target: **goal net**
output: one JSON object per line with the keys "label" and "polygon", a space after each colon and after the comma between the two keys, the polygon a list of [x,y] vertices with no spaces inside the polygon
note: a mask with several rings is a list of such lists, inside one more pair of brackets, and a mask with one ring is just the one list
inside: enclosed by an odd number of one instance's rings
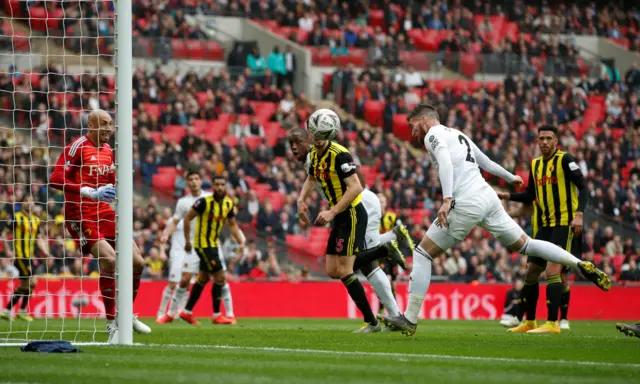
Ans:
{"label": "goal net", "polygon": [[[5,0],[0,15],[0,147],[0,298],[0,344],[13,344],[36,340],[66,340],[78,343],[106,343],[108,335],[105,330],[105,308],[99,286],[100,260],[83,251],[86,239],[72,236],[66,228],[65,209],[69,204],[63,193],[50,187],[49,178],[57,160],[67,146],[86,133],[89,112],[98,108],[108,111],[113,117],[117,108],[116,95],[116,2],[105,0],[70,1],[66,0],[29,1]],[[110,144],[116,154],[119,144],[115,136]]]}

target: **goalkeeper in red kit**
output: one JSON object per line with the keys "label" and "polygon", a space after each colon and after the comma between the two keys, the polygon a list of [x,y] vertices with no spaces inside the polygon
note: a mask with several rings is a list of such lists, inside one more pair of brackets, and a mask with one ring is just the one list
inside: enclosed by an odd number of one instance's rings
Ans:
{"label": "goalkeeper in red kit", "polygon": [[[88,133],[78,138],[65,148],[64,152],[59,158],[50,179],[50,187],[63,191],[65,196],[65,226],[73,238],[79,240],[84,254],[90,253],[98,259],[100,270],[99,285],[105,308],[109,343],[117,341],[118,328],[115,320],[116,310],[115,296],[116,292],[115,270],[116,262],[115,242],[116,238],[116,215],[110,204],[116,198],[114,156],[108,143],[114,132],[113,120],[110,115],[102,110],[94,110],[88,116]],[[138,248],[134,242],[133,247],[133,297],[135,301],[145,263]],[[134,317],[133,322],[133,330],[138,333],[151,333],[150,328]]]}

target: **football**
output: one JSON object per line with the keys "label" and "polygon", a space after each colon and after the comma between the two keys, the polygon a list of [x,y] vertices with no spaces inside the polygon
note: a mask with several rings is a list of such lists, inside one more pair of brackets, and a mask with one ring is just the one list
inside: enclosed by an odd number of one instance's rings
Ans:
{"label": "football", "polygon": [[333,111],[329,109],[324,108],[315,111],[307,120],[307,127],[309,131],[316,139],[323,140],[332,140],[336,137],[341,125],[339,116]]}

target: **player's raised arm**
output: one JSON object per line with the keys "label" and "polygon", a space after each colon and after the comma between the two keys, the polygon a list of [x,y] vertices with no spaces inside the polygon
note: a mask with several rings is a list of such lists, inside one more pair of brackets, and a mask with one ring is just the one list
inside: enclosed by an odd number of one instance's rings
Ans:
{"label": "player's raised arm", "polygon": [[356,175],[357,173],[358,178],[363,189],[366,187],[366,179],[363,174],[360,166],[357,166]]}
{"label": "player's raised arm", "polygon": [[573,222],[570,223],[575,233],[579,235],[582,231],[583,225],[583,213],[588,203],[589,193],[582,172],[572,156],[567,152],[562,159],[562,166],[571,183],[572,183],[578,188],[578,205]]}
{"label": "player's raised arm", "polygon": [[358,168],[349,152],[343,152],[338,154],[335,161],[336,163],[336,168],[339,178],[345,182],[346,190],[342,197],[334,206],[331,210],[336,214],[339,214],[349,207],[354,200],[363,192],[363,186],[357,172]]}
{"label": "player's raised arm", "polygon": [[444,200],[452,199],[453,195],[453,166],[447,144],[444,140],[440,140],[434,132],[430,131],[425,138],[424,145],[428,152],[434,156],[438,164],[438,171]]}
{"label": "player's raised arm", "polygon": [[178,223],[182,220],[188,211],[187,205],[183,204],[179,201],[176,206],[176,209],[173,216],[169,221],[165,229],[164,229],[160,238],[160,243],[165,244],[168,240],[168,239],[174,232],[177,227]]}
{"label": "player's raised arm", "polygon": [[309,210],[307,205],[306,200],[311,192],[315,187],[316,182],[315,177],[309,173],[304,183],[297,202],[298,215],[302,221],[306,224],[310,224],[309,214]]}
{"label": "player's raised arm", "polygon": [[498,164],[493,161],[480,150],[475,143],[471,142],[471,144],[478,166],[484,170],[506,181],[511,184],[517,179],[517,176],[511,173]]}
{"label": "player's raised arm", "polygon": [[536,197],[535,192],[535,183],[533,175],[533,170],[531,170],[529,175],[529,179],[527,187],[524,191],[515,193],[499,192],[498,195],[501,199],[524,203],[525,204],[530,204],[534,202]]}
{"label": "player's raised arm", "polygon": [[75,164],[76,160],[75,156],[70,155],[71,146],[68,146],[59,157],[55,165],[49,180],[49,186],[52,188],[63,191],[65,193],[71,193],[80,194],[81,184],[76,183],[68,177],[68,172],[70,171],[70,167],[79,166]]}

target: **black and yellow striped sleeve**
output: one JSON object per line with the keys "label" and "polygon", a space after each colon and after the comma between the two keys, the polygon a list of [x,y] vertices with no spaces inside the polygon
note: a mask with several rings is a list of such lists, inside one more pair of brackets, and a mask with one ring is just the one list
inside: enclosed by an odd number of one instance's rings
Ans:
{"label": "black and yellow striped sleeve", "polygon": [[588,202],[589,194],[586,185],[585,181],[584,176],[580,168],[577,164],[574,159],[570,154],[566,153],[562,159],[562,166],[569,181],[575,185],[578,190],[578,203],[577,212],[584,212],[585,209]]}
{"label": "black and yellow striped sleeve", "polygon": [[339,178],[343,180],[356,173],[357,167],[351,155],[348,151],[341,151],[336,155],[335,162],[335,168]]}
{"label": "black and yellow striped sleeve", "polygon": [[233,200],[227,197],[225,200],[225,204],[227,205],[227,213],[228,211],[226,218],[228,219],[235,218],[235,206]]}
{"label": "black and yellow striped sleeve", "polygon": [[203,197],[198,199],[194,202],[194,203],[192,207],[198,214],[203,214],[207,206],[205,197]]}

